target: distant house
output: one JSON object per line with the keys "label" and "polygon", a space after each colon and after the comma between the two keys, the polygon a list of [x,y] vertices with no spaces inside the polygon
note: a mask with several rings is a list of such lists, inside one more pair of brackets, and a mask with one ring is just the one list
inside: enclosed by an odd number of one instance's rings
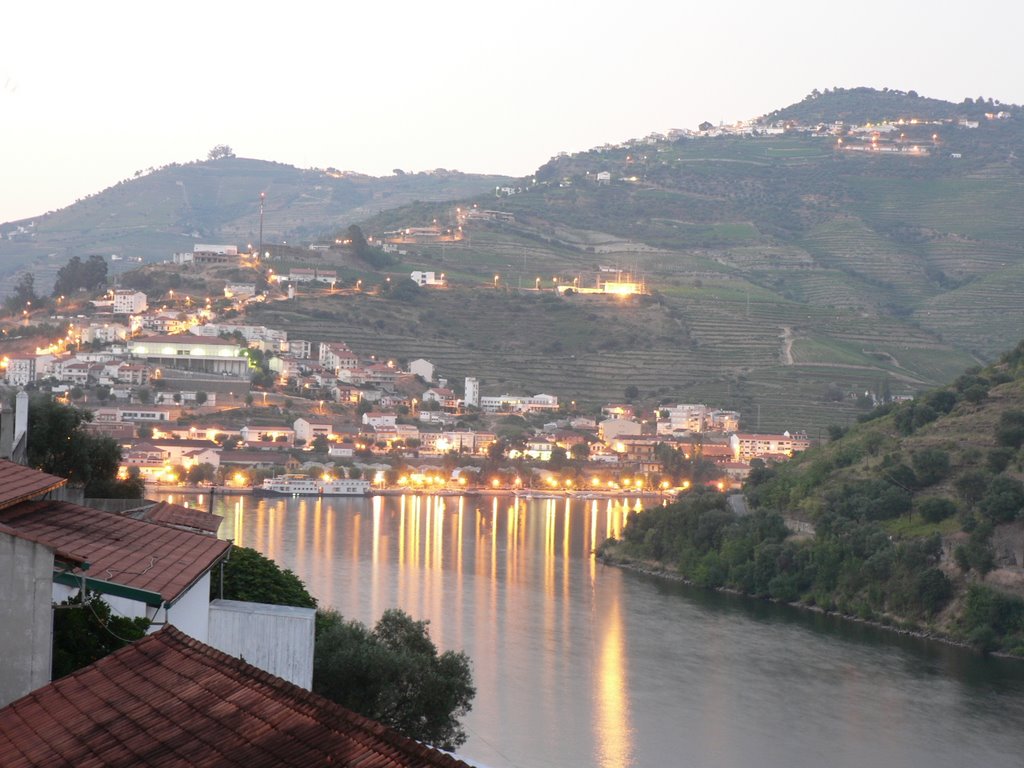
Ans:
{"label": "distant house", "polygon": [[312,421],[299,416],[293,424],[295,440],[309,444],[318,436],[328,436],[331,432],[332,426],[329,421]]}
{"label": "distant house", "polygon": [[736,461],[748,461],[754,458],[781,457],[787,458],[810,447],[810,441],[804,433],[791,434],[786,432],[780,435],[776,434],[736,433],[731,436],[730,443]]}
{"label": "distant house", "polygon": [[112,309],[113,314],[139,314],[147,309],[147,297],[145,293],[127,289],[125,290],[115,290],[113,298]]}
{"label": "distant house", "polygon": [[363,425],[370,426],[376,429],[383,427],[394,427],[396,423],[396,414],[385,412],[371,412],[363,413],[362,421]]}
{"label": "distant house", "polygon": [[642,431],[642,425],[639,423],[630,419],[620,418],[612,418],[601,422],[598,426],[600,438],[607,443],[623,437],[639,436]]}
{"label": "distant house", "polygon": [[440,287],[446,284],[445,276],[443,273],[438,277],[434,271],[413,271],[410,275],[411,280],[421,286],[432,287]]}
{"label": "distant house", "polygon": [[413,361],[409,365],[409,371],[414,375],[420,376],[427,383],[433,382],[435,366],[427,360],[421,358]]}
{"label": "distant house", "polygon": [[422,394],[422,403],[436,403],[441,410],[448,412],[455,412],[459,409],[460,399],[454,391],[446,387],[436,387],[427,390]]}
{"label": "distant house", "polygon": [[611,176],[610,172],[606,171],[601,171],[596,174],[596,183],[600,185],[609,185],[611,180]]}

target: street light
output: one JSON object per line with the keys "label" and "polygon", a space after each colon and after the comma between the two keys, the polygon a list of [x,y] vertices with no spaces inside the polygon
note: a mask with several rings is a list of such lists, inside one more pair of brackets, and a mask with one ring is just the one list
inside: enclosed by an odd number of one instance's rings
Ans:
{"label": "street light", "polygon": [[498,286],[499,279],[499,275],[496,274],[493,280],[494,288],[497,288]]}

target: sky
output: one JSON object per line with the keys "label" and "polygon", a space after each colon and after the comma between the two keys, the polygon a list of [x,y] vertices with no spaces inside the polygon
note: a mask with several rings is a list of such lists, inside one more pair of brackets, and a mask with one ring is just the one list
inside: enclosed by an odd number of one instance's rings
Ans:
{"label": "sky", "polygon": [[212,146],[227,143],[237,155],[305,167],[331,167],[376,175],[441,168],[525,176],[561,151],[573,152],[666,130],[756,117],[800,100],[815,88],[870,86],[917,91],[923,96],[959,101],[970,95],[1024,104],[1019,41],[1024,4],[1003,0],[877,4],[797,2],[793,0],[712,2],[635,0],[624,4],[521,0],[511,3],[460,2],[208,2],[143,3],[112,0],[96,3],[9,3],[0,14],[0,222],[18,220],[63,207],[150,167],[205,158]]}

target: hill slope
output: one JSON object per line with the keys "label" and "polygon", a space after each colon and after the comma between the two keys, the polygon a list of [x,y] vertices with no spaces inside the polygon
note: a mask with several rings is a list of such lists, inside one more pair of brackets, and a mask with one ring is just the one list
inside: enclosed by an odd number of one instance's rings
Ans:
{"label": "hill slope", "polygon": [[[512,196],[391,209],[363,223],[376,236],[404,227],[457,222],[456,206],[497,209],[505,217],[462,221],[465,237],[457,243],[413,243],[393,274],[405,267],[442,270],[457,284],[508,288],[553,288],[552,278],[592,286],[601,278],[601,266],[621,267],[644,278],[662,310],[678,324],[674,332],[657,323],[632,341],[630,355],[656,361],[670,348],[672,391],[744,410],[753,429],[752,406],[761,405],[761,429],[811,429],[852,418],[861,402],[886,390],[903,395],[940,383],[972,363],[988,361],[1019,338],[1024,309],[1017,300],[1024,286],[1024,223],[1016,213],[1024,203],[1024,118],[1019,107],[976,102],[954,104],[892,91],[854,89],[817,95],[733,133],[648,138],[551,159]],[[557,340],[558,319],[541,305],[535,310],[551,322],[531,337],[541,365],[566,365],[561,356],[543,355]],[[476,337],[477,331],[456,312],[444,328],[454,339]],[[620,388],[621,374],[611,366],[602,383],[607,397]],[[536,375],[524,383],[536,389],[549,385]],[[854,130],[883,117],[892,123]],[[643,378],[645,368],[631,363],[624,366]]]}
{"label": "hill slope", "polygon": [[[987,649],[1024,654],[1024,349],[1024,341],[992,367],[967,371],[951,385],[908,403],[879,409],[830,444],[775,468],[754,468],[746,489],[755,514],[736,519],[719,499],[699,495],[666,511],[645,513],[628,525],[621,542],[605,546],[607,557],[659,560],[706,586],[727,586],[751,594],[804,603],[860,617],[925,629]],[[813,526],[814,537],[790,535],[782,524],[782,516]]]}
{"label": "hill slope", "polygon": [[63,209],[23,221],[0,224],[0,273],[9,275],[30,265],[39,276],[37,285],[47,286],[58,268],[72,256],[84,257],[93,253],[140,258],[145,262],[169,259],[172,253],[191,250],[196,242],[247,244],[259,239],[259,194],[265,192],[264,242],[315,241],[382,210],[420,200],[447,200],[492,189],[507,179],[499,176],[483,176],[441,171],[378,178],[326,169],[299,169],[285,164],[227,156],[216,160],[171,165],[128,179]]}

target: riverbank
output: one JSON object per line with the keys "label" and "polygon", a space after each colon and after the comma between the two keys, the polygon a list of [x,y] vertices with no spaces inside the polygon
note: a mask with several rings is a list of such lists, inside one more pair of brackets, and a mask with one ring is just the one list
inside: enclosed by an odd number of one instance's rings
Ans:
{"label": "riverbank", "polygon": [[[514,497],[526,500],[541,499],[563,499],[586,500],[615,499],[634,499],[660,502],[664,499],[668,498],[659,493],[618,491],[601,491],[591,492],[532,489],[477,488],[432,490],[407,488],[374,488],[366,495],[387,497],[409,495],[420,495],[450,497],[464,496],[471,497],[481,496]],[[230,486],[174,486],[162,484],[146,484],[146,492],[169,493],[188,495],[204,495],[212,493],[216,495],[254,495],[254,488],[249,486],[242,487]]]}
{"label": "riverbank", "polygon": [[[795,609],[831,616],[853,623],[874,628],[917,639],[933,641],[973,652],[980,653],[977,648],[966,642],[945,634],[924,628],[912,622],[901,620],[902,626],[826,609],[816,605],[811,605],[798,601],[784,601],[768,597],[759,597],[728,587],[702,587],[672,568],[656,561],[637,561],[630,559],[621,559],[595,550],[594,555],[600,563],[641,574],[650,577],[681,583],[692,587],[791,607]],[[1012,659],[1020,661],[1021,657],[1001,652],[990,652],[982,655],[990,655],[994,657]]]}

